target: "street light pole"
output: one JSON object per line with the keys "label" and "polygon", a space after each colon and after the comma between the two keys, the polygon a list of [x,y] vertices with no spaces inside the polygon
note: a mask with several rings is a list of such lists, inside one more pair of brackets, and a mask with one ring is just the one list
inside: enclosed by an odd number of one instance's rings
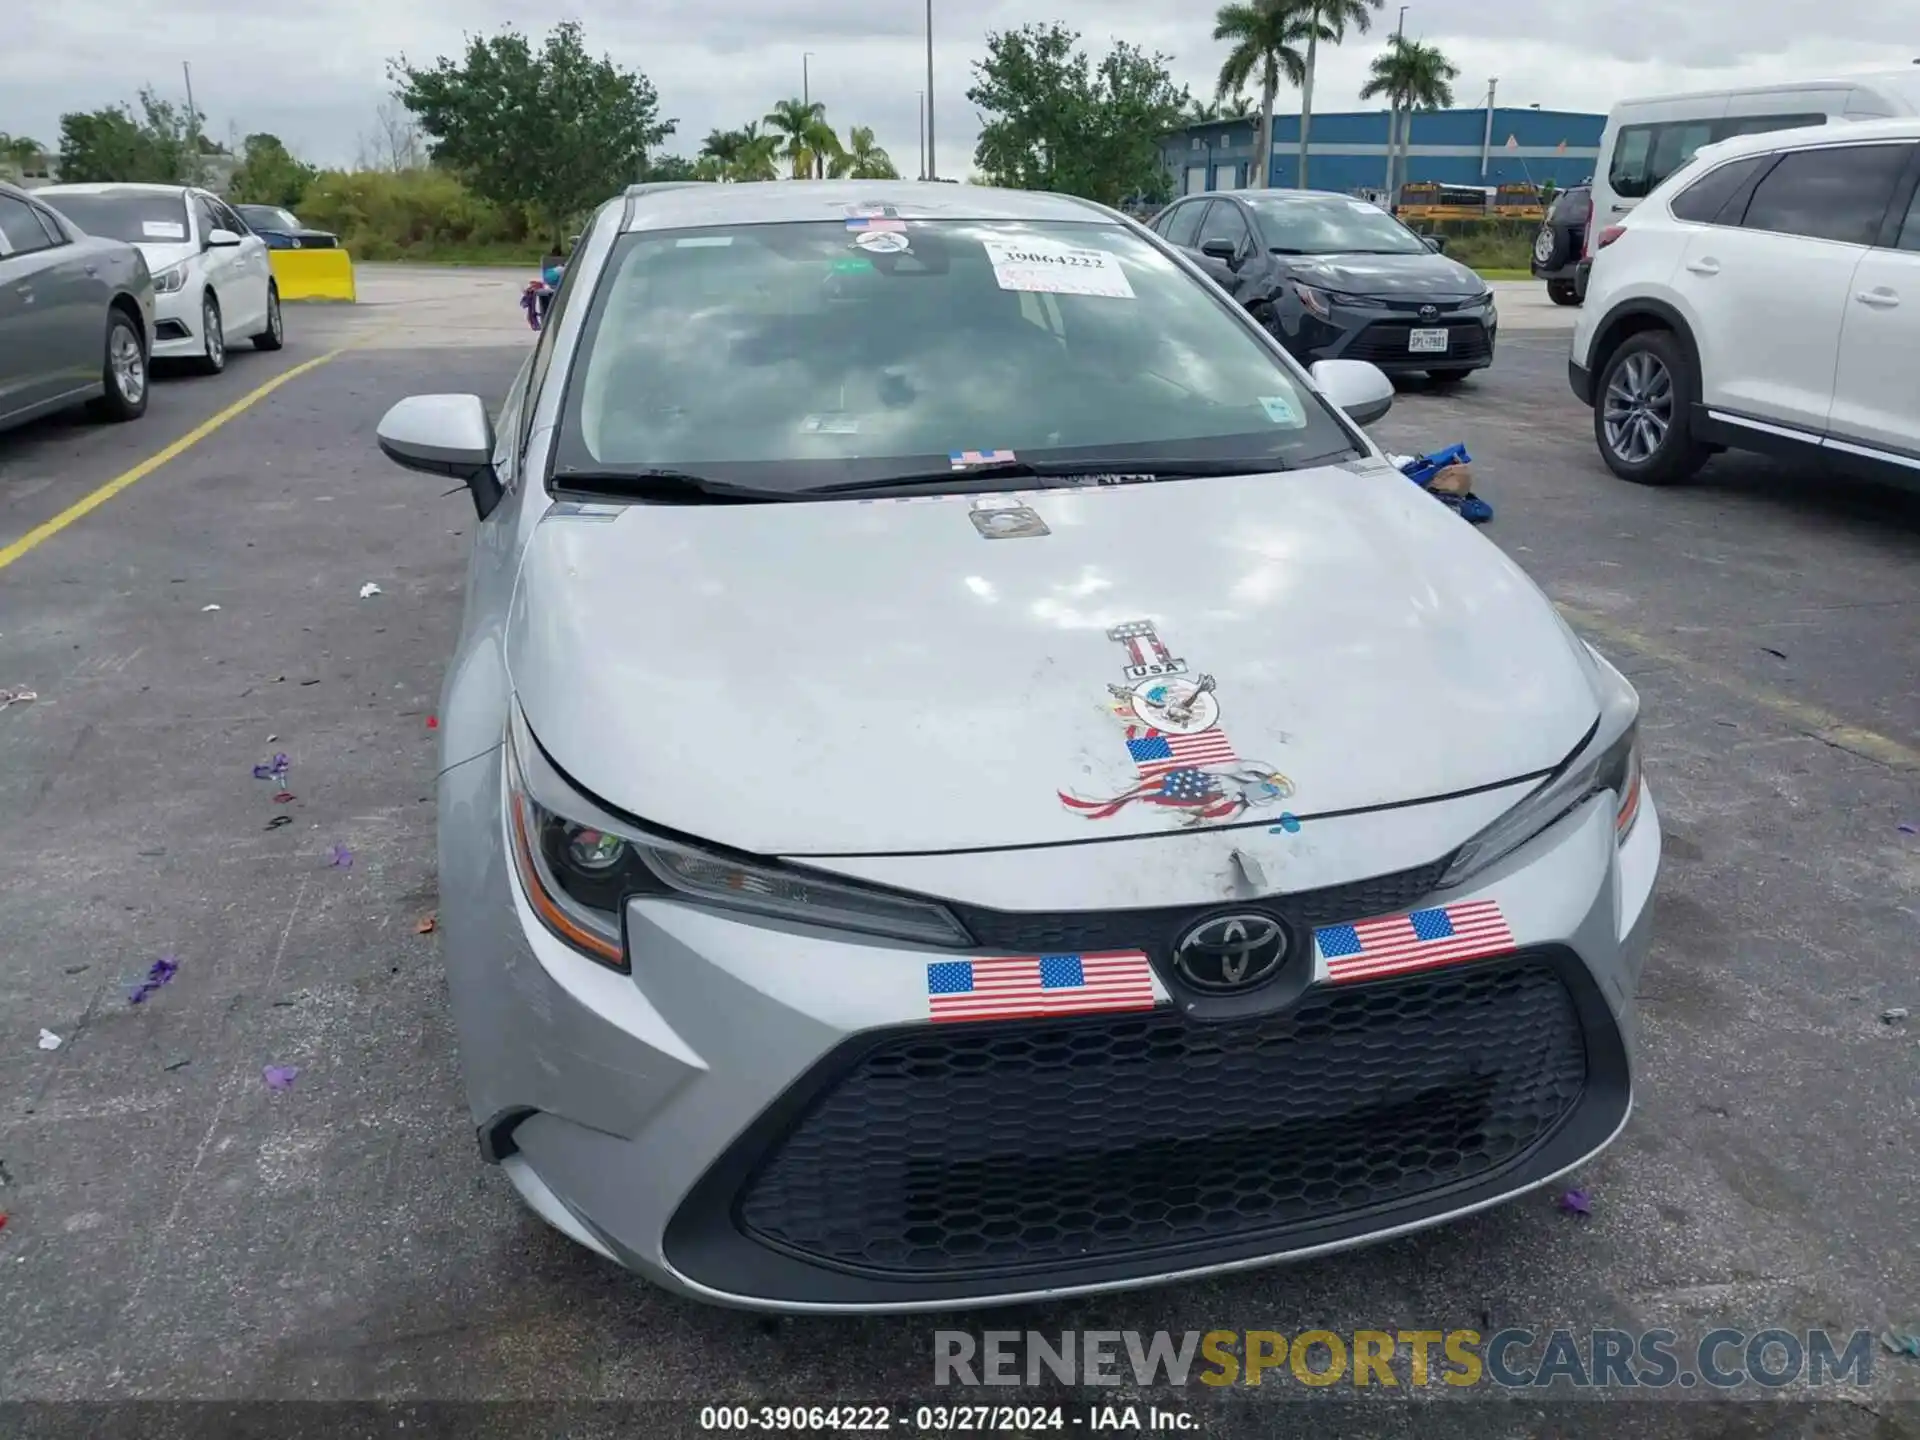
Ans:
{"label": "street light pole", "polygon": [[803,105],[810,107],[810,84],[808,63],[811,57],[812,52],[803,52]]}
{"label": "street light pole", "polygon": [[916,93],[919,106],[918,120],[920,155],[919,177],[923,182],[928,178],[926,158],[926,123],[927,115],[925,91]]}
{"label": "street light pole", "polygon": [[929,180],[937,179],[937,161],[935,155],[933,26],[933,0],[926,0],[927,85],[925,111],[926,131],[926,175]]}

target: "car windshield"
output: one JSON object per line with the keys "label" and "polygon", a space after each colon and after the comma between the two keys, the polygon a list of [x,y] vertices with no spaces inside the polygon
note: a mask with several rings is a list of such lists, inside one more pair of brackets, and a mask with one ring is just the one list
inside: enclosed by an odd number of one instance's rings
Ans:
{"label": "car windshield", "polygon": [[56,191],[39,196],[88,235],[131,242],[165,243],[186,241],[189,237],[187,209],[183,195],[134,191],[110,191],[91,193],[63,193]]}
{"label": "car windshield", "polygon": [[236,208],[244,220],[252,227],[291,231],[304,228],[296,217],[288,210],[276,207],[257,205],[243,205]]}
{"label": "car windshield", "polygon": [[617,242],[596,291],[568,382],[555,457],[555,478],[658,468],[787,492],[955,471],[998,463],[1071,465],[1098,456],[1149,469],[1155,461],[1260,472],[1352,453],[1353,443],[1338,419],[1236,313],[1163,252],[1118,223],[909,220],[878,214],[831,220],[627,234]]}
{"label": "car windshield", "polygon": [[1246,194],[1241,196],[1253,206],[1267,244],[1274,250],[1307,255],[1354,253],[1415,254],[1426,252],[1424,243],[1398,220],[1370,202],[1334,195],[1270,195]]}

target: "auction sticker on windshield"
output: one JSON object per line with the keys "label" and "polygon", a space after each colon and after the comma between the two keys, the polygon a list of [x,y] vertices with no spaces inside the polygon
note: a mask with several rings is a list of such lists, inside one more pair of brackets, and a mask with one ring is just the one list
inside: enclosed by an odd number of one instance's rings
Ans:
{"label": "auction sticker on windshield", "polygon": [[1114,254],[1103,250],[1034,243],[984,242],[984,246],[998,285],[1004,290],[1133,299],[1137,298],[1125,273]]}

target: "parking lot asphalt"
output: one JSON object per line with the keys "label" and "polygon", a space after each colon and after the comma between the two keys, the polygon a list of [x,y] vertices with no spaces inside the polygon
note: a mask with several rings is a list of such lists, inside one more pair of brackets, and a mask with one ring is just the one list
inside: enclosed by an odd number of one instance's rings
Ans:
{"label": "parking lot asphalt", "polygon": [[[382,461],[372,431],[388,403],[414,390],[503,391],[528,347],[510,275],[366,269],[359,307],[290,310],[285,352],[236,355],[223,378],[162,378],[145,421],[109,429],[58,421],[0,437],[0,548],[296,367],[323,358],[0,569],[0,683],[39,694],[0,713],[0,1397],[13,1400],[624,1400],[659,1405],[643,1434],[679,1434],[685,1402],[840,1402],[930,1394],[934,1330],[1648,1329],[1872,1329],[1920,1318],[1914,1199],[1920,1188],[1920,1023],[1881,1018],[1920,1001],[1920,834],[1920,651],[1920,501],[1745,457],[1720,457],[1690,488],[1639,490],[1607,475],[1564,377],[1566,315],[1509,328],[1493,369],[1447,392],[1410,383],[1376,434],[1390,450],[1466,443],[1501,544],[1636,683],[1665,843],[1632,1123],[1578,1183],[1593,1196],[1590,1220],[1562,1213],[1545,1193],[1415,1238],[1279,1270],[991,1316],[779,1320],[702,1308],[653,1290],[543,1228],[473,1149],[433,934],[433,706],[458,616],[472,512],[465,495]],[[1920,1435],[1920,1362],[1876,1352],[1872,1382],[1810,1415],[1754,1405],[1707,1413],[1704,1387],[1606,1411],[1605,1433],[1746,1434]],[[1429,1394],[1421,1406],[1375,1389],[1352,1433],[1542,1434],[1541,1395]],[[1310,1425],[1333,1394],[1289,1383],[1224,1399],[1129,1385],[1101,1401],[1154,1400],[1202,1417],[1201,1434],[1269,1434]],[[138,1007],[125,992],[159,956],[178,958],[178,976]],[[285,752],[287,801],[251,767]],[[288,1090],[263,1083],[265,1066],[298,1067]]]}

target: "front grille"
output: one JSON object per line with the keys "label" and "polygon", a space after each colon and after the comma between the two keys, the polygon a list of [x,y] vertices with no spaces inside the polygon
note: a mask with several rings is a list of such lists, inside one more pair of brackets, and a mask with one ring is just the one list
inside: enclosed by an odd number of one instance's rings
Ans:
{"label": "front grille", "polygon": [[1288,1012],[1201,1024],[1168,1010],[1140,1016],[911,1029],[882,1038],[771,1139],[736,1200],[735,1221],[750,1238],[800,1260],[862,1275],[931,1282],[1149,1260],[1258,1240],[1284,1250],[1288,1234],[1431,1196],[1436,1214],[1449,1193],[1518,1166],[1572,1114],[1589,1082],[1588,1046],[1574,997],[1553,964],[1525,957],[1422,976],[1314,991]]}
{"label": "front grille", "polygon": [[[1190,924],[1221,907],[1170,907],[1128,910],[1064,912],[1009,912],[962,904],[950,904],[950,908],[983,948],[1030,954],[1136,949],[1161,958]],[[1365,919],[1405,909],[1432,892],[1453,857],[1449,855],[1429,864],[1345,885],[1275,897],[1257,903],[1289,915],[1308,927]]]}
{"label": "front grille", "polygon": [[[1488,358],[1491,352],[1487,332],[1478,320],[1449,322],[1443,318],[1430,325],[1416,326],[1398,322],[1382,322],[1371,325],[1361,332],[1342,353],[1341,357],[1376,362],[1393,361],[1440,366],[1474,362]],[[1415,328],[1447,328],[1450,334],[1447,352],[1410,352],[1410,331]]]}

